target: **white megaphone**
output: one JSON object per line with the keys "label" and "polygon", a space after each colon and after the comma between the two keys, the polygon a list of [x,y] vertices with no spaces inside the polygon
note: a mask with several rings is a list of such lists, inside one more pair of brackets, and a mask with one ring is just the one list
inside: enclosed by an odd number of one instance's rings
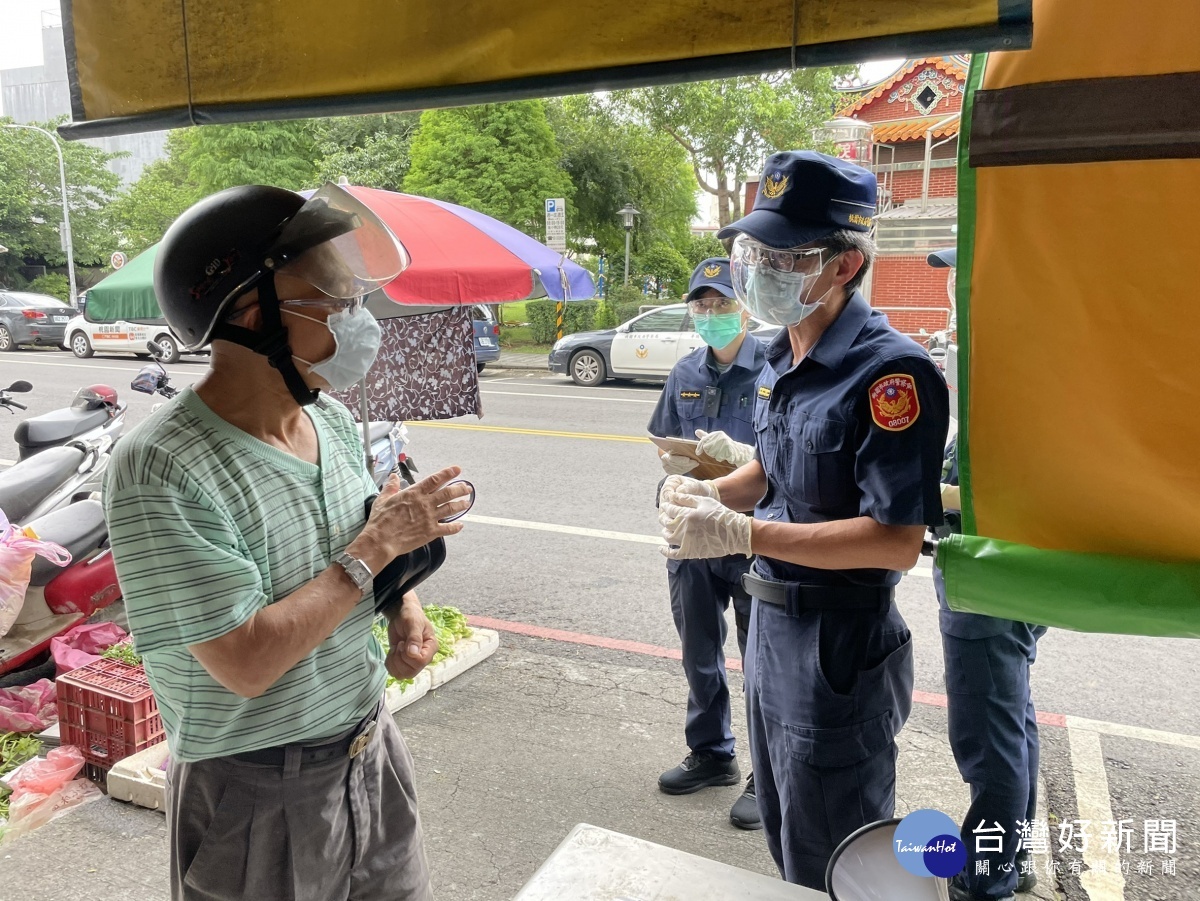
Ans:
{"label": "white megaphone", "polygon": [[900,863],[893,849],[895,832],[900,819],[894,818],[866,825],[850,835],[838,846],[831,858],[826,871],[826,889],[832,901],[949,901],[948,879],[918,876],[905,869]]}

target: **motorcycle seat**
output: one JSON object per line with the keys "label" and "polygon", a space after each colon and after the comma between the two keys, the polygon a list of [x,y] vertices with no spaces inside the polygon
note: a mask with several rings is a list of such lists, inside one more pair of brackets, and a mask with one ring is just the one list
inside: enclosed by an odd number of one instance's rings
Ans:
{"label": "motorcycle seat", "polygon": [[369,424],[368,432],[369,440],[371,445],[387,437],[393,427],[393,423],[384,421],[374,421]]}
{"label": "motorcycle seat", "polygon": [[[51,512],[26,524],[34,530],[40,539],[58,544],[63,547],[71,554],[73,562],[81,560],[104,543],[107,538],[107,531],[102,506],[99,501],[88,499]],[[64,569],[39,556],[34,559],[30,584],[36,586],[46,585]]]}
{"label": "motorcycle seat", "polygon": [[111,417],[107,408],[102,407],[94,410],[78,410],[71,408],[55,410],[43,415],[24,420],[15,428],[14,437],[17,443],[22,449],[35,451],[48,446],[61,444],[79,435],[104,425]]}
{"label": "motorcycle seat", "polygon": [[51,447],[41,453],[28,458],[0,473],[0,508],[11,522],[21,524],[43,499],[75,472],[85,459],[85,452],[77,447]]}

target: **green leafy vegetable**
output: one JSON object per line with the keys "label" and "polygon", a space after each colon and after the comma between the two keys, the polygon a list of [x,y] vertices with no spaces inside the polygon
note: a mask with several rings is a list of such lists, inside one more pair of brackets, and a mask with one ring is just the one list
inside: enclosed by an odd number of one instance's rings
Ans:
{"label": "green leafy vegetable", "polygon": [[101,655],[102,658],[109,659],[114,659],[132,666],[137,666],[142,664],[142,658],[133,650],[132,641],[122,641],[106,649]]}
{"label": "green leafy vegetable", "polygon": [[[0,736],[0,778],[5,777],[23,763],[37,756],[40,752],[42,744],[31,735],[8,733]],[[9,811],[9,797],[11,793],[7,788],[0,787],[0,820],[7,820]]]}
{"label": "green leafy vegetable", "polygon": [[[432,661],[434,665],[452,654],[454,642],[471,636],[472,631],[467,624],[466,616],[457,608],[449,606],[430,605],[423,608],[433,627],[439,647]],[[386,622],[380,618],[373,623],[373,632],[386,654],[389,646]],[[399,682],[403,691],[414,682],[410,679],[397,680],[389,675],[387,682],[388,687]]]}

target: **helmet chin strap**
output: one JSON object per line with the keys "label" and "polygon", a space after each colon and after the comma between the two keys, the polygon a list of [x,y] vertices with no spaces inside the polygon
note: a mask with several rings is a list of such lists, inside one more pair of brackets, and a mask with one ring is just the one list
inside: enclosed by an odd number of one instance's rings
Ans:
{"label": "helmet chin strap", "polygon": [[295,365],[291,348],[288,342],[288,331],[282,322],[280,306],[275,287],[273,273],[268,272],[257,284],[258,304],[263,320],[263,328],[260,333],[223,321],[213,332],[213,337],[231,341],[268,358],[269,364],[279,372],[291,395],[299,406],[312,405],[319,397],[319,391],[308,386]]}

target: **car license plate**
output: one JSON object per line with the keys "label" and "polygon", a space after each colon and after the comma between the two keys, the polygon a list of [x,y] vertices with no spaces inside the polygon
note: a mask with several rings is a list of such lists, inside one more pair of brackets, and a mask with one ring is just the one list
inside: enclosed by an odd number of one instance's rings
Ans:
{"label": "car license plate", "polygon": [[53,316],[52,321],[55,323],[66,323],[70,320],[68,316]]}
{"label": "car license plate", "polygon": [[493,340],[489,337],[479,337],[479,341],[481,346],[486,347],[493,347]]}

